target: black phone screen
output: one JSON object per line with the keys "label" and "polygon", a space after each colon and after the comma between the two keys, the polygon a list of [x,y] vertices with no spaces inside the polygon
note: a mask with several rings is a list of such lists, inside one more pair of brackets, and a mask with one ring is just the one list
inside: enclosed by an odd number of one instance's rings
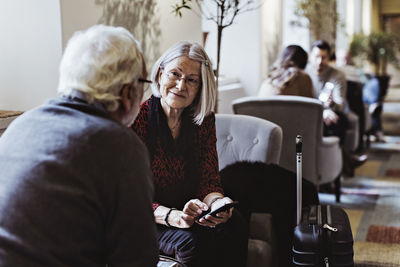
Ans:
{"label": "black phone screen", "polygon": [[203,218],[208,215],[215,216],[217,213],[229,210],[230,208],[235,207],[237,206],[239,202],[237,201],[233,201],[232,203],[228,203],[212,211],[210,210],[204,211],[198,219],[198,220],[202,218]]}

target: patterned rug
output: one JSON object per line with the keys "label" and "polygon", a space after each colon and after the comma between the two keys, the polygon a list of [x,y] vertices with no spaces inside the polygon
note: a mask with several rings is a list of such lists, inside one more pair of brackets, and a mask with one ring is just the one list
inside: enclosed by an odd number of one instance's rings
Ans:
{"label": "patterned rug", "polygon": [[334,203],[334,195],[324,194],[320,194],[320,198],[321,202],[333,205],[338,205],[344,208],[349,216],[351,224],[354,240],[354,256],[355,266],[376,267],[400,267],[400,150],[396,148],[400,141],[400,137],[387,137],[391,142],[385,143],[386,148],[372,146],[369,154],[369,158],[367,162],[356,170],[356,175],[352,178],[344,178],[342,185],[342,194],[341,203]]}

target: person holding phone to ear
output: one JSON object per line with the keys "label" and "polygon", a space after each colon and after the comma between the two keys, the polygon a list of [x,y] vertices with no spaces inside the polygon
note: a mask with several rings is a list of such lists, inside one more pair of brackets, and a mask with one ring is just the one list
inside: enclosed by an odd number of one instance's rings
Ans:
{"label": "person holding phone to ear", "polygon": [[216,149],[216,139],[215,116],[213,112],[216,95],[216,84],[210,60],[203,48],[198,43],[186,42],[178,42],[163,54],[154,65],[151,75],[153,95],[141,105],[141,110],[132,128],[142,139],[150,152],[151,164],[154,178],[155,196],[153,211],[157,227],[160,252],[176,258],[189,267],[196,266],[228,266],[233,267],[245,266],[247,251],[247,224],[238,211],[233,207],[215,214],[199,217],[207,210],[213,211],[234,201],[223,194],[218,166],[218,157]]}

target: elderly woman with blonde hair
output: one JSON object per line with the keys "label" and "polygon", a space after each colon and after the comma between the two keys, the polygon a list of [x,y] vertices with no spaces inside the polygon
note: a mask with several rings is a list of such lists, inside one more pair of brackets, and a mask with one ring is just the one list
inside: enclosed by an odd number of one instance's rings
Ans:
{"label": "elderly woman with blonde hair", "polygon": [[216,138],[215,117],[213,110],[216,99],[216,84],[210,60],[201,46],[196,43],[183,41],[177,43],[165,52],[154,65],[151,75],[153,96],[141,105],[141,110],[132,128],[144,141],[150,153],[152,171],[154,176],[155,194],[153,209],[158,231],[159,246],[161,253],[176,257],[188,266],[244,266],[246,262],[247,242],[247,227],[239,212],[232,208],[225,212],[219,212],[215,216],[207,215],[204,219],[199,216],[208,209],[213,210],[233,201],[228,197],[224,196],[218,169],[218,157],[216,149]]}

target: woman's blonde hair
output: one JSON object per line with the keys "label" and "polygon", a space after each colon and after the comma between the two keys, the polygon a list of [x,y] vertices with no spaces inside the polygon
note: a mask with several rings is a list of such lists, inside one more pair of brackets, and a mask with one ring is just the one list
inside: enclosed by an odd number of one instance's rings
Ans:
{"label": "woman's blonde hair", "polygon": [[84,31],[76,32],[69,41],[63,55],[59,69],[60,73],[58,92],[65,95],[69,95],[74,89],[83,92],[88,98],[90,103],[96,100],[104,105],[109,112],[115,111],[119,107],[120,90],[124,84],[133,83],[133,88],[138,88],[138,79],[143,73],[143,66],[144,64],[139,43],[127,29],[121,27],[117,27],[101,25],[95,25]]}
{"label": "woman's blonde hair", "polygon": [[180,41],[171,47],[157,60],[152,69],[151,75],[150,77],[153,82],[151,86],[153,95],[157,97],[161,96],[160,92],[159,75],[160,69],[164,68],[168,63],[179,57],[185,56],[201,64],[201,87],[194,103],[194,122],[200,126],[206,116],[213,112],[216,99],[216,83],[210,60],[203,48],[198,43],[186,41]]}

